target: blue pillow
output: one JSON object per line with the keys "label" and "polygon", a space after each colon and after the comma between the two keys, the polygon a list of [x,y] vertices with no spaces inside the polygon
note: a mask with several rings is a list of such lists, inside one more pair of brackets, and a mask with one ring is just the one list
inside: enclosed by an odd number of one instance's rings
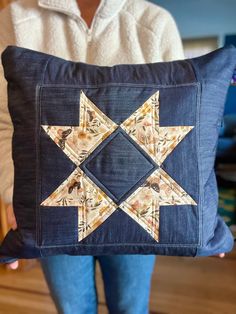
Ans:
{"label": "blue pillow", "polygon": [[191,59],[143,64],[119,64],[111,66],[102,66],[70,61],[55,56],[25,48],[11,45],[6,47],[1,56],[5,77],[8,82],[8,106],[14,128],[12,147],[14,167],[14,186],[13,205],[18,227],[15,231],[10,230],[1,244],[0,251],[3,263],[18,258],[37,258],[59,254],[82,255],[133,254],[150,254],[193,257],[213,255],[233,249],[233,235],[217,212],[218,194],[214,169],[214,162],[226,95],[236,62],[236,49],[230,46],[222,48],[203,56]]}

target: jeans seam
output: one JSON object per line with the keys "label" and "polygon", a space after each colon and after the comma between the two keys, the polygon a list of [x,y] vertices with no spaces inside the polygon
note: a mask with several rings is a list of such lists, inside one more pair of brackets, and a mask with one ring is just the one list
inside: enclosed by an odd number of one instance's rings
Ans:
{"label": "jeans seam", "polygon": [[195,67],[194,60],[190,59],[189,59],[187,60],[190,65],[195,76],[196,82],[198,88],[197,93],[197,113],[196,117],[197,121],[197,162],[198,184],[198,224],[199,222],[198,231],[198,243],[201,247],[202,245],[203,233],[203,215],[202,211],[203,207],[203,200],[201,195],[203,195],[202,182],[202,177],[200,169],[200,162],[201,158],[200,149],[200,145],[201,141],[200,136],[200,115],[201,109],[200,111],[201,106],[202,90],[202,78],[197,68]]}
{"label": "jeans seam", "polygon": [[197,123],[196,121],[197,127],[197,142],[196,140],[197,148],[197,163],[198,183],[198,225],[199,223],[198,230],[198,244],[202,245],[202,240],[203,236],[202,231],[203,233],[203,217],[202,210],[203,206],[202,201],[202,193],[203,195],[202,186],[202,178],[201,174],[200,167],[199,167],[201,159],[200,148],[200,114],[202,89],[200,83],[198,83],[197,100],[197,116],[196,114]]}
{"label": "jeans seam", "polygon": [[57,245],[40,245],[39,247],[43,249],[44,248],[61,248],[72,247],[76,248],[81,247],[96,247],[94,248],[101,247],[106,247],[115,246],[113,247],[122,246],[134,246],[141,247],[145,246],[158,247],[191,247],[195,248],[200,246],[199,245],[195,243],[180,244],[164,243],[143,243],[137,242],[139,243],[116,243],[96,244],[87,244],[85,243],[81,244],[77,244]]}
{"label": "jeans seam", "polygon": [[[197,126],[196,135],[196,139],[198,139],[196,142],[199,142],[199,117],[200,110],[198,110],[200,105],[199,98],[199,87],[200,83],[198,82],[193,82],[195,83],[191,83],[178,85],[179,87],[188,86],[193,86],[197,87],[196,105],[197,107],[196,111],[198,115],[195,116],[195,125]],[[67,88],[68,88],[69,84],[57,84],[52,86],[52,84],[40,84],[40,90],[41,90],[53,87],[58,88],[63,86]],[[201,226],[199,216],[199,207],[201,208],[200,203],[198,206],[198,243],[195,243],[197,242],[190,244],[188,242],[187,245],[193,246],[199,245],[200,239],[200,232]],[[186,244],[187,243],[180,243],[176,244],[170,243],[160,243],[154,245],[160,246],[165,246],[169,245],[174,247],[178,247],[185,246]],[[54,245],[44,246],[38,242],[38,245],[43,248],[46,247],[63,247],[66,245],[61,244],[53,246]],[[76,89],[80,89],[81,86],[70,85],[70,88]],[[140,89],[140,84],[127,84],[130,86],[135,87],[139,87]],[[199,197],[199,168],[198,171],[198,189],[197,191],[198,195],[198,199]],[[197,166],[198,168],[199,160],[198,156],[199,152],[199,147],[197,150]],[[169,86],[161,85],[154,85],[157,89],[157,86],[166,87],[168,88],[173,86],[167,85]],[[82,246],[87,244],[73,244],[69,246]],[[131,244],[129,243],[125,243],[127,244],[122,243],[122,245],[139,245],[136,243]],[[85,85],[90,87],[91,88],[96,88],[99,86],[95,85],[97,86]],[[105,87],[109,86],[107,85],[112,85],[117,86],[117,84],[104,84]],[[147,88],[149,86],[154,86],[146,83],[145,87]],[[142,245],[152,245],[154,244],[146,244],[142,243]],[[111,245],[120,245],[116,243],[112,244],[108,244]],[[41,224],[40,227],[40,235],[42,231],[41,228]],[[40,109],[41,107],[41,97],[40,99]],[[106,244],[102,244],[101,246],[108,245]],[[124,85],[128,86],[127,85],[126,82]],[[93,247],[96,244],[92,244]],[[175,88],[177,86],[175,85],[174,85]]]}
{"label": "jeans seam", "polygon": [[[40,82],[40,83],[36,84],[35,101],[35,111],[36,115],[35,119],[36,123],[35,134],[36,156],[36,167],[35,171],[36,175],[36,202],[35,206],[36,206],[35,210],[36,224],[36,231],[35,238],[36,244],[39,248],[39,246],[41,239],[41,217],[40,213],[39,196],[41,199],[41,176],[40,174],[40,179],[39,181],[40,159],[40,136],[41,130],[40,126],[41,122],[41,91],[42,91],[41,87],[45,79],[45,76],[46,70],[50,60],[54,57],[50,56],[46,61],[44,67]],[[42,251],[40,250],[39,249],[41,257],[43,257]],[[39,194],[39,190],[40,192],[40,197]]]}
{"label": "jeans seam", "polygon": [[95,88],[113,86],[115,87],[120,86],[138,88],[143,87],[148,88],[146,87],[155,88],[175,88],[189,86],[195,86],[199,84],[198,82],[184,83],[167,85],[163,84],[147,83],[148,84],[140,83],[142,84],[134,83],[110,83],[90,84],[78,84],[80,83],[74,84],[67,84],[57,83],[59,84],[52,83],[54,84],[48,83],[40,83],[41,87],[46,88],[64,88],[62,87],[79,89],[84,88],[91,88],[91,89]]}

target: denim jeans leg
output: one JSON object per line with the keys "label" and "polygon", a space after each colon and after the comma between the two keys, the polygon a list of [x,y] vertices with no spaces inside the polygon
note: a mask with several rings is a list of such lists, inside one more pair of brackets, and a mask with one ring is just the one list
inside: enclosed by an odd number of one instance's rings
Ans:
{"label": "denim jeans leg", "polygon": [[148,314],[149,310],[149,302],[151,279],[155,263],[155,255],[143,255],[121,255],[97,256],[102,272],[107,306],[110,314]]}
{"label": "denim jeans leg", "polygon": [[59,314],[97,314],[97,293],[95,283],[95,260],[93,256],[82,256],[56,255],[58,256],[53,256],[41,258],[40,261],[44,275],[46,280],[56,307]]}

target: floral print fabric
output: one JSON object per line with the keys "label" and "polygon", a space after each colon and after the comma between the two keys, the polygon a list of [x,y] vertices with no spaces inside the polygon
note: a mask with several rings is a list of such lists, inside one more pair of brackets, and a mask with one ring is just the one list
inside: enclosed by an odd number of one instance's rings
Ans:
{"label": "floral print fabric", "polygon": [[86,96],[82,91],[80,94],[80,119],[79,126],[55,126],[41,125],[46,132],[53,140],[64,152],[78,167],[98,145],[116,129],[117,125],[99,110]]}
{"label": "floral print fabric", "polygon": [[117,206],[100,188],[93,183],[90,179],[80,168],[76,168],[72,173],[41,205],[46,206],[78,206],[78,240],[80,241],[94,230],[107,218],[113,213]]}
{"label": "floral print fabric", "polygon": [[192,126],[170,127],[160,127],[159,124],[159,91],[153,95],[139,108],[126,120],[120,125],[142,148],[151,156],[158,165],[161,165],[166,158],[176,146],[186,135],[193,127]]}
{"label": "floral print fabric", "polygon": [[[80,115],[79,126],[58,126],[42,125],[43,129],[50,137],[77,166],[77,167],[65,181],[50,195],[40,204],[44,206],[78,206],[78,241],[81,241],[98,227],[119,207],[141,226],[158,242],[159,240],[159,220],[160,206],[177,205],[184,205],[189,204],[196,205],[196,203],[160,166],[166,158],[193,128],[193,126],[189,126],[161,127],[159,123],[159,90],[152,95],[127,119],[119,125],[115,123],[108,117],[81,91],[80,96]],[[118,128],[119,126],[139,145],[140,149],[145,151],[155,162],[159,167],[130,195],[122,202],[119,206],[87,176],[79,166],[95,149],[103,141]]]}

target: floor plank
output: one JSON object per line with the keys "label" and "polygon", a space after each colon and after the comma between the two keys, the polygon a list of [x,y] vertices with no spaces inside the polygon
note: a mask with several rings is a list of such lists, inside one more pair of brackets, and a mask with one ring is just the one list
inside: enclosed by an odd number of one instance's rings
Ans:
{"label": "floor plank", "polygon": [[153,275],[150,305],[151,310],[158,313],[179,314],[232,314],[236,313],[236,249],[234,247],[234,251],[222,259],[217,257],[203,257],[194,259],[185,257],[174,257],[158,256],[156,261],[155,270]]}
{"label": "floor plank", "polygon": [[47,294],[32,293],[28,291],[22,291],[14,289],[14,288],[10,290],[5,288],[0,288],[0,314],[24,314],[28,313],[41,314],[47,313],[48,314],[53,314],[57,312],[53,304],[49,295]]}

